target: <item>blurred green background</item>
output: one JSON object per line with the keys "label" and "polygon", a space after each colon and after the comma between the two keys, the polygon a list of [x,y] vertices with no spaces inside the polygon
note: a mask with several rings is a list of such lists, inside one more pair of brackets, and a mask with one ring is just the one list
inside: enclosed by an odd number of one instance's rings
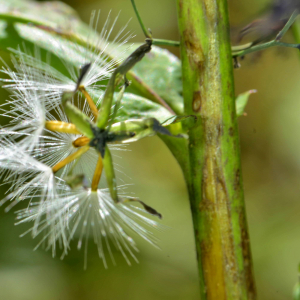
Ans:
{"label": "blurred green background", "polygon": [[[191,217],[186,189],[180,169],[164,144],[156,136],[134,143],[118,162],[135,186],[130,188],[142,199],[164,214],[162,223],[170,227],[166,231],[158,233],[161,250],[154,249],[142,240],[136,239],[140,249],[138,256],[140,263],[127,266],[124,260],[116,253],[117,266],[110,265],[109,269],[105,270],[93,244],[89,245],[87,270],[83,271],[83,251],[77,251],[75,241],[69,255],[63,260],[51,257],[51,253],[40,249],[32,251],[37,242],[26,236],[22,238],[17,237],[26,230],[23,226],[13,226],[15,216],[12,212],[5,214],[2,208],[0,214],[0,300],[75,300],[79,299],[128,300],[148,299],[165,300],[199,299],[196,264]],[[242,63],[242,69],[235,70],[236,94],[252,89],[257,89],[258,93],[252,96],[246,110],[248,116],[239,118],[243,172],[247,210],[258,295],[259,300],[280,300],[291,299],[293,285],[297,279],[297,266],[300,261],[300,101],[300,56],[295,49],[269,49],[258,55],[247,56]],[[146,25],[151,28],[155,38],[178,39],[175,0],[135,0]],[[129,0],[67,0],[63,1],[75,8],[84,21],[88,22],[91,11],[100,9],[103,19],[111,9],[114,17],[121,11],[116,28],[120,28],[132,17],[128,27],[136,36],[133,41],[142,42],[143,35],[135,17]],[[259,0],[229,0],[230,16],[232,26],[235,30],[250,21],[262,10],[269,1]],[[289,32],[284,40],[293,41]],[[5,92],[1,90],[1,98],[8,97]],[[172,49],[173,53],[179,55],[178,49]]]}

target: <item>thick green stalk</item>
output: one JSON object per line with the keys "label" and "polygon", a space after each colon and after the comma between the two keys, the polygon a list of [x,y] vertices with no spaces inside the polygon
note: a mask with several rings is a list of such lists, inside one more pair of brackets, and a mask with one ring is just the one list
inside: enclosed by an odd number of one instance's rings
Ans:
{"label": "thick green stalk", "polygon": [[292,31],[294,38],[294,39],[296,43],[300,43],[300,20],[298,17],[298,21],[297,19],[292,26]]}
{"label": "thick green stalk", "polygon": [[242,184],[239,140],[235,104],[233,76],[229,31],[227,4],[226,0],[177,0],[178,10],[179,27],[181,38],[181,49],[183,80],[183,92],[186,115],[195,114],[198,118],[197,125],[189,131],[189,144],[190,178],[188,187],[193,219],[198,262],[201,293],[201,300],[255,299],[255,287],[254,282]]}

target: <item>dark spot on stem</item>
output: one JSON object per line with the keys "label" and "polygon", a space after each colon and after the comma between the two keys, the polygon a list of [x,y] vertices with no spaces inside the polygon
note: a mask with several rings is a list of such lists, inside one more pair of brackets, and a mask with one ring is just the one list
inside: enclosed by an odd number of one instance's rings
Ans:
{"label": "dark spot on stem", "polygon": [[219,123],[217,126],[217,129],[218,133],[217,131],[218,137],[221,137],[223,134],[223,128],[222,124]]}
{"label": "dark spot on stem", "polygon": [[181,13],[183,8],[183,4],[182,1],[179,1],[180,12],[179,10],[180,14]]}
{"label": "dark spot on stem", "polygon": [[251,263],[251,255],[249,242],[249,237],[246,223],[244,211],[242,209],[239,213],[239,222],[241,230],[241,243],[242,251],[244,259],[244,271],[246,282],[248,288],[247,289],[249,297],[249,299],[254,299],[256,294],[256,290],[254,281],[253,280],[253,271]]}
{"label": "dark spot on stem", "polygon": [[199,112],[201,109],[201,92],[199,91],[194,91],[193,97],[192,108],[193,106],[193,111],[195,112]]}
{"label": "dark spot on stem", "polygon": [[235,173],[234,188],[236,191],[240,188],[240,181],[241,177],[240,173],[240,169],[237,169]]}
{"label": "dark spot on stem", "polygon": [[235,134],[234,133],[233,127],[230,127],[229,130],[229,134],[231,137]]}
{"label": "dark spot on stem", "polygon": [[188,56],[190,66],[200,72],[203,68],[204,59],[204,55],[203,50],[195,32],[194,31],[190,29],[190,30],[186,29],[185,31],[184,29],[182,36],[184,40],[185,46],[187,53],[187,58]]}

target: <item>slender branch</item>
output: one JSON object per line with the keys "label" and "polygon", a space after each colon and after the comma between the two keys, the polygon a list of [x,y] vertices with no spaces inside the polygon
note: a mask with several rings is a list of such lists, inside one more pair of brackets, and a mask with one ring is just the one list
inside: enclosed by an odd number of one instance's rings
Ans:
{"label": "slender branch", "polygon": [[118,111],[120,106],[121,101],[123,97],[125,90],[127,86],[127,83],[125,83],[121,88],[120,92],[118,93],[114,108],[111,116],[109,121],[107,130],[109,131],[111,127],[114,122]]}
{"label": "slender branch", "polygon": [[295,10],[292,14],[288,21],[283,28],[278,34],[275,39],[278,41],[281,40],[281,39],[290,28],[295,21],[299,14],[298,10]]}
{"label": "slender branch", "polygon": [[153,45],[162,46],[171,46],[178,47],[180,46],[180,42],[179,41],[175,41],[162,39],[153,39],[152,42],[153,40]]}
{"label": "slender branch", "polygon": [[136,5],[135,2],[135,0],[131,0],[131,2],[137,18],[139,22],[143,32],[146,38],[150,38],[152,40],[152,44],[154,45],[161,46],[172,46],[179,47],[181,42],[168,40],[162,39],[154,39],[152,36],[152,32],[151,34],[150,29],[147,29],[143,22]]}
{"label": "slender branch", "polygon": [[[115,86],[118,75],[122,75],[124,77],[125,83],[119,93],[115,109],[117,109],[118,109],[118,104],[121,100],[125,91],[126,87],[128,87],[129,83],[126,77],[128,71],[146,55],[151,49],[152,43],[152,39],[146,39],[144,44],[139,47],[124,60],[121,65],[116,68],[110,78],[105,91],[104,95],[102,99],[101,104],[96,122],[97,128],[104,129],[107,125],[108,121],[111,114],[111,110],[113,99]],[[116,115],[116,110],[115,110],[113,114],[113,119]]]}
{"label": "slender branch", "polygon": [[201,300],[255,300],[255,289],[252,268],[249,239],[246,219],[241,172],[239,141],[235,104],[233,75],[229,34],[229,24],[226,0],[177,0],[179,28],[181,39],[181,51],[185,115],[196,115],[198,119],[197,124],[189,130],[189,145],[188,150],[190,165],[190,174],[187,181],[193,220],[198,263],[201,296]]}
{"label": "slender branch", "polygon": [[118,197],[116,179],[115,174],[113,166],[112,158],[111,153],[108,147],[106,146],[105,150],[105,154],[103,160],[103,164],[107,181],[107,184],[110,191],[110,194],[112,198],[116,204],[119,200]]}
{"label": "slender branch", "polygon": [[251,41],[250,43],[244,44],[243,45],[231,46],[231,49],[232,53],[234,52],[238,52],[249,48],[254,45],[253,44]]}
{"label": "slender branch", "polygon": [[295,44],[285,43],[278,41],[276,39],[269,42],[262,44],[257,45],[240,51],[234,52],[232,52],[232,56],[234,57],[243,56],[247,54],[259,51],[264,50],[268,48],[276,46],[293,48],[300,49],[300,44]]}
{"label": "slender branch", "polygon": [[131,0],[132,5],[134,9],[136,15],[142,29],[144,33],[145,37],[152,39],[152,34],[150,32],[145,26],[139,13],[134,0]]}

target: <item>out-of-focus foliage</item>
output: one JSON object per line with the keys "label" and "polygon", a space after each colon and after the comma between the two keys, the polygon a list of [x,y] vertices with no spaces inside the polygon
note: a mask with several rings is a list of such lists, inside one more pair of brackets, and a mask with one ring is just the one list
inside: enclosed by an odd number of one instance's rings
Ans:
{"label": "out-of-focus foliage", "polygon": [[[182,175],[175,161],[161,141],[155,137],[139,141],[129,147],[130,151],[123,154],[118,163],[135,184],[131,189],[137,196],[157,208],[164,216],[163,223],[171,228],[160,234],[162,252],[152,249],[145,243],[137,241],[141,246],[140,263],[129,267],[116,254],[117,266],[110,266],[108,270],[104,269],[91,240],[89,249],[88,270],[83,272],[83,251],[72,250],[69,256],[62,261],[58,258],[52,259],[51,254],[40,249],[32,251],[37,242],[28,237],[21,238],[17,237],[27,229],[23,226],[13,227],[14,217],[13,213],[5,214],[1,209],[0,228],[0,298],[16,300],[91,299],[144,299],[171,300],[182,299],[194,300],[199,299],[192,225],[187,195]],[[260,300],[287,300],[292,298],[293,287],[297,279],[297,267],[300,260],[300,117],[300,61],[297,51],[293,49],[274,49],[248,56],[242,62],[242,67],[235,71],[236,87],[236,96],[251,89],[257,89],[259,93],[252,95],[246,109],[248,115],[239,119],[242,151],[243,172],[247,210],[257,286]],[[137,1],[146,26],[150,27],[156,38],[178,39],[175,0]],[[144,38],[129,2],[122,0],[84,0],[69,0],[65,2],[74,7],[83,19],[88,22],[91,9],[102,9],[103,22],[110,9],[115,16],[121,10],[117,26],[122,26],[132,17],[129,28],[137,35],[133,41],[142,42]],[[239,30],[257,18],[270,2],[259,0],[229,1],[231,21],[235,29]],[[292,42],[292,35],[287,34],[285,41]],[[9,59],[5,53],[0,52],[3,59]],[[1,90],[2,99],[8,95]],[[173,53],[178,54],[178,49],[172,49]]]}
{"label": "out-of-focus foliage", "polygon": [[255,44],[274,38],[277,34],[283,27],[295,9],[300,9],[300,0],[274,0],[269,3],[266,12],[254,20],[246,26],[241,30],[239,36],[239,40],[250,33],[256,37],[251,41]]}

